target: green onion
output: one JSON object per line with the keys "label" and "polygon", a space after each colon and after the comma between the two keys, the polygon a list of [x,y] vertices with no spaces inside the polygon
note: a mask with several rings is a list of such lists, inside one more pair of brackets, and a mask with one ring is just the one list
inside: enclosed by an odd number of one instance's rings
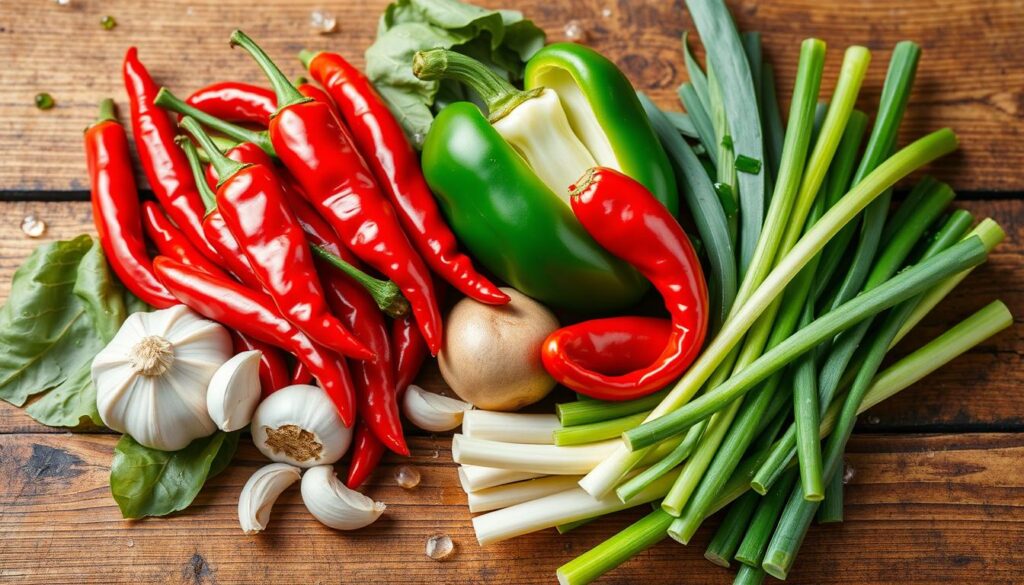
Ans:
{"label": "green onion", "polygon": [[775,84],[774,68],[769,64],[764,62],[762,69],[762,87],[761,91],[762,115],[765,126],[765,139],[767,155],[770,166],[770,176],[777,178],[781,162],[784,138],[784,132],[780,108],[778,102]]}
{"label": "green onion", "polygon": [[755,512],[744,536],[735,554],[735,559],[741,563],[754,567],[759,567],[772,535],[778,522],[790,492],[798,479],[797,470],[791,468],[784,478],[763,498],[759,498],[760,503]]}
{"label": "green onion", "polygon": [[718,150],[715,140],[715,133],[711,118],[701,101],[695,89],[691,83],[683,83],[678,90],[678,95],[697,132],[700,141],[712,163],[717,165]]}
{"label": "green onion", "polygon": [[[721,95],[731,137],[735,142],[735,151],[758,160],[763,159],[763,142],[760,118],[757,108],[750,105],[758,103],[751,72],[743,45],[731,16],[723,0],[688,0],[687,5],[703,44],[717,48],[708,53],[708,67],[721,83]],[[741,275],[751,262],[762,228],[765,200],[765,183],[763,174],[742,174],[738,177],[741,214],[740,242],[739,246]]]}
{"label": "green onion", "polygon": [[570,427],[589,424],[635,414],[641,412],[649,411],[658,405],[667,394],[667,390],[651,394],[641,398],[629,401],[616,402],[604,401],[588,398],[567,403],[556,404],[556,412],[563,427]]}
{"label": "green onion", "polygon": [[826,486],[825,497],[817,510],[816,519],[819,524],[834,523],[838,523],[843,521],[844,487],[844,473],[834,473],[832,478]]}
{"label": "green onion", "polygon": [[560,585],[582,585],[590,583],[605,573],[637,554],[658,543],[666,537],[666,529],[674,518],[659,508],[653,511],[646,516],[590,550],[560,567],[556,572]]}
{"label": "green onion", "polygon": [[741,564],[732,585],[761,585],[763,582],[767,574],[761,567],[752,567]]}
{"label": "green onion", "polygon": [[[716,413],[708,419],[707,427],[700,440],[700,445],[685,464],[678,478],[662,502],[662,508],[677,517],[681,515],[683,509],[711,461],[717,449],[728,430],[739,405],[738,401],[728,410]],[[675,537],[670,530],[670,536]]]}
{"label": "green onion", "polygon": [[666,456],[624,483],[616,489],[616,495],[623,502],[628,502],[638,494],[648,485],[660,477],[670,472],[690,456],[707,427],[707,419],[696,424],[688,430],[682,441]]}
{"label": "green onion", "polygon": [[706,559],[716,565],[728,568],[740,543],[747,531],[748,525],[761,498],[755,492],[748,492],[731,505],[729,509],[708,545],[704,555]]}
{"label": "green onion", "polygon": [[559,534],[566,534],[582,526],[591,523],[599,517],[593,517],[557,525],[556,529]]}
{"label": "green onion", "polygon": [[561,446],[586,444],[614,438],[643,422],[650,411],[646,411],[618,418],[583,425],[579,425],[557,429],[553,432],[554,444]]}
{"label": "green onion", "polygon": [[739,172],[756,174],[761,171],[762,165],[761,161],[744,155],[738,155],[735,160],[735,167]]}
{"label": "green onion", "polygon": [[695,92],[706,112],[710,112],[710,97],[709,84],[705,72],[690,50],[688,39],[688,32],[683,32],[681,40],[683,54],[688,76]]}
{"label": "green onion", "polygon": [[698,138],[697,130],[693,122],[687,114],[680,112],[662,110],[661,112],[668,120],[680,135],[690,138]]}

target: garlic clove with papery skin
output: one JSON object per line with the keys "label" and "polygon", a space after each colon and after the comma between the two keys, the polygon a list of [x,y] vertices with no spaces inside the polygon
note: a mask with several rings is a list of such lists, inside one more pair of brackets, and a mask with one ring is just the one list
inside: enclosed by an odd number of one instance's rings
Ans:
{"label": "garlic clove with papery skin", "polygon": [[464,412],[473,408],[471,404],[435,393],[428,392],[416,385],[409,385],[403,399],[403,414],[417,427],[424,430],[435,432],[451,430],[459,426],[462,422]]}
{"label": "garlic clove with papery skin", "polygon": [[250,423],[253,441],[258,450],[271,460],[304,468],[335,463],[341,458],[351,443],[352,431],[344,425],[332,401],[321,388],[309,385],[293,385],[281,389],[268,396],[257,408]]}
{"label": "garlic clove with papery skin", "polygon": [[301,484],[301,492],[303,501],[310,513],[319,521],[329,527],[340,530],[353,530],[362,528],[376,521],[386,509],[385,505],[347,487],[336,477],[332,466],[324,465],[308,469],[303,476]]}
{"label": "garlic clove with papery skin", "polygon": [[301,472],[299,468],[283,463],[273,463],[265,466],[256,471],[248,480],[242,490],[239,498],[238,509],[239,522],[243,531],[247,534],[255,534],[265,529],[268,523],[272,507],[281,493],[294,483],[300,479]]}
{"label": "garlic clove with papery skin", "polygon": [[261,394],[259,371],[261,352],[256,350],[239,353],[222,365],[211,378],[207,393],[207,407],[209,415],[222,431],[229,432],[240,429],[248,425],[259,402]]}

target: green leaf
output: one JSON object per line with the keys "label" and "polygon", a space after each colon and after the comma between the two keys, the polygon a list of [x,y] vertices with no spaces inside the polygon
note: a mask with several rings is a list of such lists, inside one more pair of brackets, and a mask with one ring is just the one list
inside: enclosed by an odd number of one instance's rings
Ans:
{"label": "green leaf", "polygon": [[122,286],[110,274],[101,249],[89,235],[82,235],[72,240],[48,243],[38,247],[15,273],[8,302],[0,311],[0,398],[20,407],[28,403],[26,412],[42,423],[53,426],[75,427],[88,421],[102,426],[95,404],[95,394],[90,373],[92,359],[114,335],[127,315]]}
{"label": "green leaf", "polygon": [[197,439],[183,449],[175,452],[166,452],[148,448],[137,443],[128,435],[123,435],[117,444],[111,468],[110,485],[112,494],[119,507],[124,518],[141,518],[147,516],[163,516],[186,508],[191,504],[207,480],[225,469],[237,447],[239,432],[229,433],[218,432],[208,437]]}

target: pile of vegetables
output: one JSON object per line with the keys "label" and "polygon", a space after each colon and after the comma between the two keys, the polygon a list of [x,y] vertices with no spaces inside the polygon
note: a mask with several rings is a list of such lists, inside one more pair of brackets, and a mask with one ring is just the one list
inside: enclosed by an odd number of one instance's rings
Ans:
{"label": "pile of vegetables", "polygon": [[[686,545],[709,515],[725,513],[705,556],[718,566],[738,566],[736,584],[787,577],[811,523],[842,520],[843,454],[858,414],[902,390],[1012,323],[1006,305],[995,301],[888,366],[885,357],[1004,237],[995,221],[948,208],[955,195],[949,186],[927,176],[892,210],[893,185],[957,148],[956,134],[943,128],[900,147],[898,137],[921,51],[906,40],[895,46],[874,118],[855,108],[872,55],[864,46],[847,48],[833,93],[822,91],[826,44],[813,38],[803,42],[787,117],[779,111],[774,76],[756,33],[739,33],[722,0],[686,2],[708,55],[703,67],[682,40],[689,80],[678,91],[685,113],[662,110],[633,87],[614,62],[572,42],[544,45],[544,34],[518,12],[486,10],[451,0],[399,0],[388,7],[362,73],[334,52],[299,55],[313,82],[292,83],[252,39],[236,30],[230,41],[252,55],[273,88],[219,81],[182,99],[156,84],[131,48],[123,61],[132,131],[155,201],[139,201],[126,133],[107,99],[85,137],[98,241],[90,236],[44,245],[16,273],[9,302],[0,313],[0,397],[54,426],[102,425],[122,433],[112,467],[111,490],[125,517],[166,514],[188,507],[206,480],[227,467],[244,428],[268,461],[241,490],[238,521],[247,534],[265,530],[276,497],[297,481],[310,514],[332,529],[353,530],[374,522],[386,508],[356,491],[388,451],[409,455],[401,417],[429,432],[454,430],[452,452],[482,546],[553,526],[563,533],[604,514],[652,503],[652,513],[557,570],[562,584],[586,584],[667,536]],[[429,351],[458,400],[411,385]],[[578,394],[551,414],[510,413],[545,398],[558,384]],[[444,289],[461,295],[442,322]],[[344,485],[332,467],[352,451]]]}

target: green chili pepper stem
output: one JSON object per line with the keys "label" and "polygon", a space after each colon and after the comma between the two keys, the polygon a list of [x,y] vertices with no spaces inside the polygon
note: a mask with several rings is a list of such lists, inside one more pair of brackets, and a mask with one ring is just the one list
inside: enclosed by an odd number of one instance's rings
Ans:
{"label": "green chili pepper stem", "polygon": [[259,45],[242,31],[237,29],[231,33],[230,42],[231,47],[239,46],[252,56],[269,80],[277,96],[278,111],[289,106],[312,100],[302,95]]}
{"label": "green chili pepper stem", "polygon": [[479,94],[486,104],[489,111],[488,119],[492,124],[505,116],[522,103],[539,95],[544,88],[537,88],[527,91],[521,91],[478,61],[456,52],[444,49],[433,49],[417,52],[413,60],[413,73],[418,79],[427,80],[452,79],[468,85]]}
{"label": "green chili pepper stem", "polygon": [[106,121],[116,121],[115,105],[112,98],[104,98],[99,105],[99,113],[95,123],[100,123]]}
{"label": "green chili pepper stem", "polygon": [[386,281],[375,278],[365,273],[321,246],[311,245],[313,252],[318,256],[353,279],[369,292],[378,306],[383,312],[392,317],[401,317],[409,311],[409,305],[396,284],[390,280]]}
{"label": "green chili pepper stem", "polygon": [[[232,160],[224,155],[198,122],[193,118],[186,116],[181,120],[179,125],[193,136],[206,152],[212,164],[218,175],[218,186],[249,165]],[[195,158],[198,162],[198,152]]]}
{"label": "green chili pepper stem", "polygon": [[310,64],[322,51],[315,51],[304,49],[299,52],[298,57],[304,68],[307,69],[309,68]]}
{"label": "green chili pepper stem", "polygon": [[253,142],[268,154],[272,156],[276,155],[267,133],[252,130],[221,120],[188,104],[176,96],[166,88],[161,88],[154,100],[155,104],[165,109],[191,117],[208,127],[224,134],[240,142]]}
{"label": "green chili pepper stem", "polygon": [[178,145],[183,149],[187,158],[192,172],[193,178],[205,208],[205,214],[208,215],[217,209],[216,197],[212,190],[207,183],[203,172],[201,160],[197,149],[192,141],[187,136],[179,135],[175,140]]}

